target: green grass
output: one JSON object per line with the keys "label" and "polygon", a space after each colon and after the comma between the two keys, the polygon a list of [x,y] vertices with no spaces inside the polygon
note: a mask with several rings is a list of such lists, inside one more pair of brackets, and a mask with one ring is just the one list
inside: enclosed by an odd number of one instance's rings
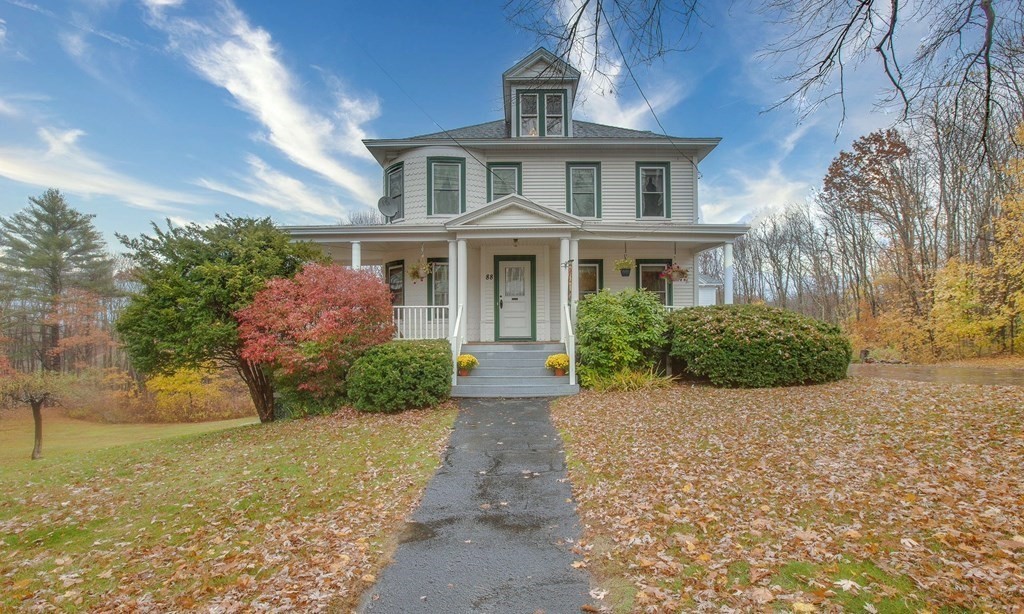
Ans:
{"label": "green grass", "polygon": [[[57,460],[74,456],[80,453],[120,445],[137,444],[141,442],[188,435],[193,435],[258,423],[256,417],[211,422],[180,424],[112,424],[96,423],[64,417],[54,410],[43,410],[43,458]],[[0,472],[5,473],[29,462],[33,445],[34,427],[29,409],[20,408],[16,410],[8,410],[0,414]]]}
{"label": "green grass", "polygon": [[[116,608],[148,594],[164,609],[188,609],[212,602],[228,592],[242,602],[257,598],[272,603],[284,590],[273,583],[286,565],[294,578],[303,570],[345,565],[328,583],[300,589],[330,589],[349,600],[360,591],[359,578],[379,567],[390,531],[405,514],[437,466],[437,452],[455,418],[452,407],[388,416],[366,416],[343,410],[337,415],[263,425],[234,421],[202,425],[80,425],[51,419],[51,452],[41,461],[4,458],[0,482],[0,611],[37,606],[72,611]],[[1,443],[18,429],[5,429]]]}

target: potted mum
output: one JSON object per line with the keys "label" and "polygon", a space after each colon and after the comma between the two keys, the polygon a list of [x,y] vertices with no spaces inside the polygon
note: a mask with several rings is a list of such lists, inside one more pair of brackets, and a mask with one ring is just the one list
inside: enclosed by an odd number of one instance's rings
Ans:
{"label": "potted mum", "polygon": [[668,279],[674,282],[679,281],[686,281],[688,278],[688,270],[679,266],[678,264],[674,263],[670,265],[666,266],[664,270],[660,273],[660,277],[664,279]]}
{"label": "potted mum", "polygon": [[458,375],[463,376],[468,376],[473,369],[478,366],[479,363],[477,358],[470,354],[460,354],[457,359],[457,363]]}
{"label": "potted mum", "polygon": [[564,376],[569,366],[569,358],[567,354],[562,353],[550,355],[545,362],[545,367],[554,371],[554,376]]}
{"label": "potted mum", "polygon": [[635,265],[635,260],[628,258],[623,258],[625,259],[615,260],[614,267],[620,271],[621,276],[625,277],[629,277],[631,271]]}

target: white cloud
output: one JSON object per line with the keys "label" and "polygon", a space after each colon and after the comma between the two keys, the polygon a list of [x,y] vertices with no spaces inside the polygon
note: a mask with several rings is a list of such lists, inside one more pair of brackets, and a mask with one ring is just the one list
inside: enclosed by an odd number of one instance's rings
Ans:
{"label": "white cloud", "polygon": [[77,142],[86,134],[78,129],[62,130],[42,126],[37,133],[44,147],[35,149],[0,145],[0,176],[16,181],[40,187],[57,187],[72,194],[108,196],[140,208],[168,212],[178,210],[178,206],[203,202],[192,195],[165,189],[131,177],[115,170],[95,155],[81,148]]}
{"label": "white cloud", "polygon": [[4,115],[12,117],[17,117],[19,114],[19,112],[13,105],[1,98],[0,99],[0,115]]}
{"label": "white cloud", "polygon": [[249,155],[246,160],[249,166],[249,175],[240,179],[242,186],[232,186],[210,179],[200,179],[197,183],[205,188],[219,192],[282,211],[291,212],[299,211],[310,215],[340,217],[344,211],[343,206],[333,197],[314,192],[300,181],[272,168],[257,156]]}
{"label": "white cloud", "polygon": [[[579,34],[569,52],[569,62],[578,68],[582,73],[578,96],[581,100],[580,115],[595,122],[636,129],[653,128],[657,125],[650,107],[657,113],[662,113],[674,107],[688,95],[688,89],[679,81],[666,77],[654,93],[648,95],[649,106],[638,91],[631,100],[623,100],[622,89],[630,90],[635,86],[625,69],[619,56],[617,49],[606,45],[596,52],[596,59],[591,37],[595,28],[593,16],[589,9],[585,9],[581,20]],[[585,0],[559,0],[556,8],[559,21],[565,23],[580,10]],[[611,37],[606,23],[602,23],[600,40],[607,43]]]}
{"label": "white cloud", "polygon": [[743,220],[748,220],[766,210],[779,209],[791,203],[802,203],[809,197],[812,186],[810,182],[790,177],[782,170],[779,164],[776,162],[769,165],[768,169],[762,172],[752,172],[735,169],[727,171],[723,181],[708,179],[701,184],[702,196],[701,209],[705,223],[737,223]]}
{"label": "white cloud", "polygon": [[0,48],[4,47],[6,40],[7,30],[6,21],[0,17]]}
{"label": "white cloud", "polygon": [[303,104],[295,79],[279,57],[279,51],[267,30],[251,25],[245,15],[228,0],[219,3],[217,13],[203,22],[185,17],[172,17],[165,9],[174,3],[147,0],[151,24],[168,35],[171,48],[182,56],[201,77],[230,93],[239,106],[265,128],[264,139],[295,163],[325,177],[361,202],[374,202],[379,188],[338,158],[339,153],[369,159],[359,140],[366,136],[361,125],[380,114],[376,99],[365,100],[336,90],[338,109],[332,118]]}

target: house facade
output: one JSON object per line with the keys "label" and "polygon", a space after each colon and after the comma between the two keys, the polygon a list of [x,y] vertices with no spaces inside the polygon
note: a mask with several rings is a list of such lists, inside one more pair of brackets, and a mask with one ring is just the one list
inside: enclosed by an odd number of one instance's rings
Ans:
{"label": "house facade", "polygon": [[[718,138],[681,138],[575,120],[573,113],[580,73],[547,50],[539,49],[502,74],[504,119],[410,138],[363,141],[382,168],[381,210],[389,217],[387,224],[368,226],[305,226],[286,229],[297,239],[319,242],[337,262],[351,266],[380,266],[391,288],[399,335],[406,338],[449,337],[455,347],[465,342],[572,341],[576,305],[581,298],[599,291],[644,288],[656,293],[670,310],[699,304],[696,254],[703,250],[725,246],[724,303],[732,302],[731,242],[748,230],[748,226],[699,224],[698,165],[718,144]],[[687,272],[684,280],[664,273],[672,265]],[[623,272],[615,267],[622,259],[631,261]]]}

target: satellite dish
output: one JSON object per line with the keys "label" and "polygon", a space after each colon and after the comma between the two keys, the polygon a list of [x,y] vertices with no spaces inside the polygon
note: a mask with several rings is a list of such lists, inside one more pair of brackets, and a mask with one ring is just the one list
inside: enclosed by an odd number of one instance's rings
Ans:
{"label": "satellite dish", "polygon": [[383,196],[378,201],[378,209],[382,215],[389,219],[398,213],[398,207],[397,203],[387,196]]}

